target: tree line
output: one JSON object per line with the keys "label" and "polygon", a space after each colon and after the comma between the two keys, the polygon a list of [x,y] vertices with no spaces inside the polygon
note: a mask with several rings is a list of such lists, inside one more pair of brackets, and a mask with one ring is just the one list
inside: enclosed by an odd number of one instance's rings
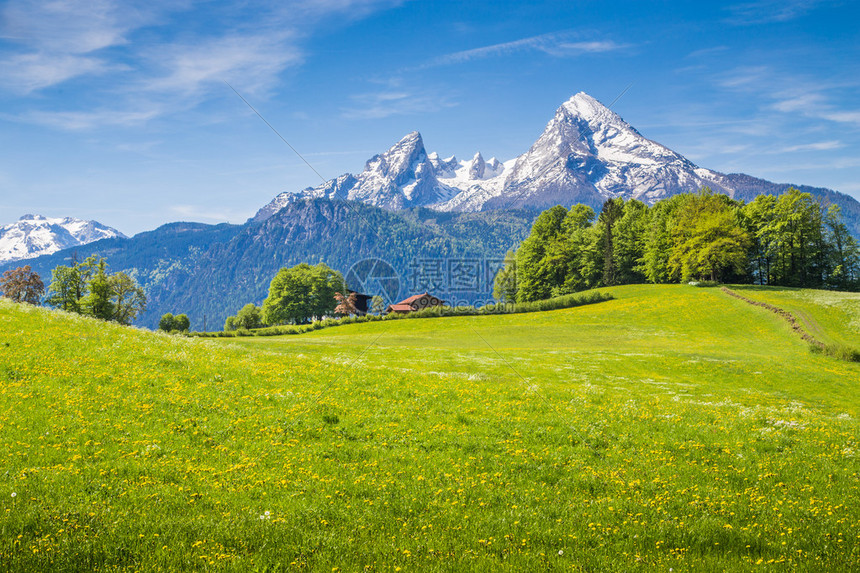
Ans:
{"label": "tree line", "polygon": [[70,265],[60,265],[53,269],[50,284],[46,292],[42,279],[29,265],[6,271],[0,279],[0,293],[14,301],[37,305],[43,303],[70,312],[127,325],[131,324],[138,315],[146,309],[146,293],[126,272],[108,274],[106,259],[93,255],[82,261],[72,260]]}
{"label": "tree line", "polygon": [[606,199],[598,216],[593,209],[580,203],[568,209],[558,205],[541,213],[533,225],[530,235],[514,250],[507,252],[504,269],[496,276],[494,290],[495,298],[515,302],[535,301],[592,288],[624,284],[708,281],[847,290],[860,290],[860,248],[845,226],[838,206],[818,204],[811,195],[792,188],[780,196],[762,195],[749,203],[740,202],[706,188],[695,194],[675,195],[649,206],[637,200]]}

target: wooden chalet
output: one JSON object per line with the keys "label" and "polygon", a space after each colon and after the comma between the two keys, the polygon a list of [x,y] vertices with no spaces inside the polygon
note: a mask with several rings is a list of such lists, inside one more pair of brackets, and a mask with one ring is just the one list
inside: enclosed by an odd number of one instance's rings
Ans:
{"label": "wooden chalet", "polygon": [[355,295],[355,301],[354,305],[356,310],[359,315],[366,315],[369,311],[369,302],[374,298],[370,295],[359,293],[355,291],[348,290],[348,295]]}
{"label": "wooden chalet", "polygon": [[445,303],[440,299],[425,292],[425,293],[412,296],[395,304],[389,305],[386,311],[388,313],[406,313],[413,312],[427,308],[439,306]]}

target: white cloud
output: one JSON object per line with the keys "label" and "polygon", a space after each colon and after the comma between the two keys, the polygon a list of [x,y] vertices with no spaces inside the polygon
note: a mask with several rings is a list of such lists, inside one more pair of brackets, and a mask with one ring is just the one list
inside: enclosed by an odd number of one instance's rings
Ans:
{"label": "white cloud", "polygon": [[821,111],[821,117],[835,122],[855,124],[860,126],[860,110],[847,110],[843,111]]}
{"label": "white cloud", "polygon": [[728,18],[729,22],[738,25],[751,25],[790,21],[803,16],[821,4],[823,0],[760,0],[752,2],[737,4],[726,8],[732,15]]}
{"label": "white cloud", "polygon": [[[0,16],[0,32],[16,47],[1,54],[0,73],[4,78],[3,89],[25,94],[53,86],[77,77],[127,69],[126,66],[111,61],[103,51],[128,44],[127,35],[134,30],[152,24],[158,17],[158,2],[150,3],[148,9],[140,10],[113,0],[47,0],[43,1],[11,0],[2,9]],[[181,9],[182,2],[171,3],[171,9]]]}
{"label": "white cloud", "polygon": [[25,0],[10,0],[3,9],[3,32],[21,39],[26,45],[50,52],[59,52],[85,54],[107,47],[125,42],[124,36],[131,24],[121,22],[121,11],[117,3],[110,0],[89,0],[85,1],[63,0],[29,1]]}
{"label": "white cloud", "polygon": [[342,110],[343,117],[350,119],[379,119],[396,115],[406,115],[439,111],[456,105],[445,96],[425,93],[416,93],[406,90],[386,90],[374,93],[369,93],[354,95],[351,99],[355,102],[354,106]]}
{"label": "white cloud", "polygon": [[85,130],[105,126],[129,126],[142,124],[157,117],[163,112],[158,107],[149,109],[107,110],[85,111],[31,112],[17,119],[41,125],[67,130]]}
{"label": "white cloud", "polygon": [[558,45],[559,50],[555,51],[553,55],[564,55],[566,52],[571,54],[586,53],[596,53],[616,51],[630,46],[623,44],[619,44],[612,41],[589,41],[587,42],[563,42]]}
{"label": "white cloud", "polygon": [[[212,95],[224,90],[223,79],[232,83],[240,92],[261,97],[276,87],[285,69],[302,64],[304,55],[299,43],[330,17],[351,21],[382,8],[400,4],[402,0],[295,0],[287,2],[261,2],[254,6],[231,4],[194,7],[191,0],[151,0],[144,4],[123,0],[9,0],[0,10],[0,35],[7,41],[0,53],[0,90],[27,95],[73,80],[100,76],[99,81],[85,84],[67,110],[35,110],[19,112],[16,119],[67,129],[88,129],[106,125],[134,125],[168,114],[190,110]],[[198,18],[205,12],[206,28],[188,27],[181,38],[164,44],[162,26],[172,25],[177,18]],[[51,100],[37,98],[26,102],[28,108]],[[188,9],[189,14],[175,14]]]}
{"label": "white cloud", "polygon": [[687,54],[686,58],[698,58],[710,56],[715,54],[722,53],[729,50],[728,46],[722,45],[721,46],[717,46],[696,50]]}
{"label": "white cloud", "polygon": [[801,93],[785,97],[774,103],[772,107],[778,111],[787,113],[796,112],[805,112],[815,108],[823,103],[824,98],[821,93]]}
{"label": "white cloud", "polygon": [[807,92],[791,94],[778,98],[772,107],[778,111],[785,113],[796,113],[809,118],[820,119],[838,123],[852,124],[860,126],[860,110],[854,109],[840,109],[837,103],[825,93],[816,91],[816,88],[810,87]]}
{"label": "white cloud", "polygon": [[301,64],[302,58],[301,51],[282,37],[264,35],[260,36],[240,36],[213,38],[194,45],[169,45],[156,50],[151,56],[152,62],[157,62],[164,73],[157,77],[147,79],[143,89],[154,92],[196,94],[208,85],[217,84],[223,87],[222,81],[227,80],[236,84],[237,88],[246,93],[258,92],[272,87],[278,79],[278,74],[288,66]]}
{"label": "white cloud", "polygon": [[[721,87],[735,91],[752,94],[768,103],[767,107],[781,113],[847,124],[860,125],[860,110],[853,108],[846,108],[840,101],[840,93],[847,89],[852,97],[847,100],[852,102],[858,86],[856,82],[823,82],[795,74],[780,72],[765,66],[737,68],[722,75],[717,82]],[[842,102],[847,101],[843,96]]]}
{"label": "white cloud", "polygon": [[811,151],[823,151],[837,149],[845,146],[842,142],[835,140],[828,141],[824,141],[790,146],[779,149],[778,152],[788,152]]}
{"label": "white cloud", "polygon": [[447,54],[437,57],[422,65],[419,69],[456,64],[497,56],[501,56],[524,51],[537,51],[558,57],[575,56],[588,53],[599,53],[616,51],[628,48],[628,44],[619,44],[610,40],[578,41],[572,41],[569,33],[550,33],[512,41]]}
{"label": "white cloud", "polygon": [[69,54],[26,53],[12,56],[0,61],[0,74],[7,89],[16,92],[26,94],[61,83],[72,78],[87,74],[102,74],[107,72],[111,67],[108,63],[98,58]]}
{"label": "white cloud", "polygon": [[768,76],[770,72],[769,68],[762,66],[754,66],[752,67],[742,67],[732,70],[725,74],[718,80],[718,84],[726,88],[739,89],[743,89],[760,86],[771,80]]}

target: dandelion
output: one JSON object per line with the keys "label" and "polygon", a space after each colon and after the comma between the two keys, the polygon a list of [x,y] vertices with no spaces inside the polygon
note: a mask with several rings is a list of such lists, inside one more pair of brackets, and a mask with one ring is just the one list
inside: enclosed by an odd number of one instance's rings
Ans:
{"label": "dandelion", "polygon": [[11,495],[12,499],[13,498],[17,497],[17,493],[16,492],[12,492]]}
{"label": "dandelion", "polygon": [[559,550],[558,553],[559,556],[562,556],[564,552],[562,551],[564,550]]}

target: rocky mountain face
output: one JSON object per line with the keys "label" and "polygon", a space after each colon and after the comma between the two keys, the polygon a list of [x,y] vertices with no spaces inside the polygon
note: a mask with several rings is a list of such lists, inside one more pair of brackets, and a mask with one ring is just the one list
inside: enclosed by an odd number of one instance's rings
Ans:
{"label": "rocky mountain face", "polygon": [[[749,200],[760,194],[780,194],[794,184],[775,183],[742,174],[724,174],[700,167],[676,152],[645,137],[615,113],[587,94],[579,92],[560,106],[540,137],[523,155],[502,163],[494,158],[486,162],[480,152],[469,161],[460,161],[453,157],[443,159],[436,153],[427,153],[419,132],[410,133],[388,151],[369,160],[363,172],[357,175],[346,174],[323,185],[296,193],[283,192],[256,214],[254,221],[262,221],[293,201],[309,198],[345,198],[392,210],[423,206],[442,211],[482,211],[514,208],[543,209],[559,204],[567,206],[584,202],[597,210],[608,197],[634,198],[649,204],[678,193],[695,192],[705,186],[738,199]],[[860,236],[860,203],[849,196],[831,190],[804,186],[803,190],[841,206],[847,223],[856,236]]]}
{"label": "rocky mountain face", "polygon": [[125,236],[120,232],[95,221],[88,221],[70,217],[60,218],[50,218],[39,215],[24,215],[17,222],[0,227],[0,263],[15,261],[37,257],[73,247],[79,246],[103,239]]}

